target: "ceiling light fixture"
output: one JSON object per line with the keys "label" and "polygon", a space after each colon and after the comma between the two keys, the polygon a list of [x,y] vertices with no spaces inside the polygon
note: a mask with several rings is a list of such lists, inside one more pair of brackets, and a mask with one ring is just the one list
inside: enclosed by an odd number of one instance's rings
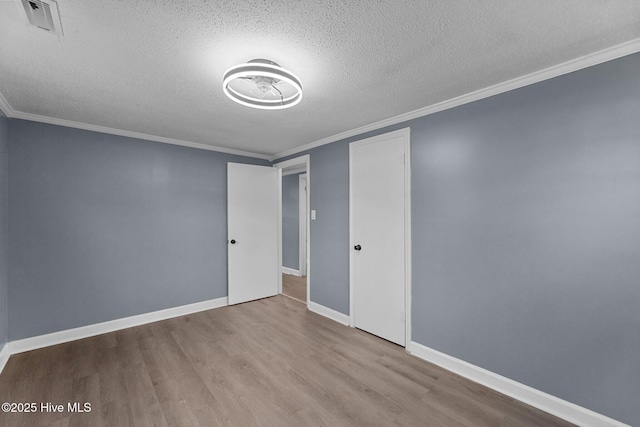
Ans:
{"label": "ceiling light fixture", "polygon": [[302,98],[302,85],[299,78],[273,61],[262,59],[254,59],[245,64],[238,65],[229,69],[223,76],[223,91],[229,98],[238,103],[249,107],[263,109],[283,109],[291,107],[299,103]]}

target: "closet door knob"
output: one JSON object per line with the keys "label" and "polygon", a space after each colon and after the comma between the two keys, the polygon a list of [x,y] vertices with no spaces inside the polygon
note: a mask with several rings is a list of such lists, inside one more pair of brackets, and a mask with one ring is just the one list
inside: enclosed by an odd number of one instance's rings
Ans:
{"label": "closet door knob", "polygon": [[354,248],[356,251],[360,251],[362,249],[361,246],[362,245],[357,244],[359,245],[355,245]]}
{"label": "closet door knob", "polygon": [[235,244],[237,242],[235,241],[237,240],[234,239],[230,240],[231,245],[232,244]]}

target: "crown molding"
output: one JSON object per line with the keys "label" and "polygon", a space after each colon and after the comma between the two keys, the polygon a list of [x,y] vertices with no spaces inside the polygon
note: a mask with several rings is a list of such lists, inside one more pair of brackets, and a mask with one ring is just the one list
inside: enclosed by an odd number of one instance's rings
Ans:
{"label": "crown molding", "polygon": [[7,117],[32,121],[85,130],[151,141],[193,148],[261,159],[268,160],[272,157],[269,155],[250,152],[181,140],[142,133],[129,131],[96,125],[45,116],[21,112],[13,110],[6,100],[0,95],[0,106]]}
{"label": "crown molding", "polygon": [[135,132],[71,121],[44,116],[15,111],[0,92],[0,108],[8,118],[16,118],[57,125],[152,141],[206,150],[261,159],[271,161],[292,155],[344,139],[439,112],[516,89],[566,74],[635,53],[640,52],[640,39],[636,39],[605,49],[538,71],[443,101],[386,119],[340,133],[297,147],[272,155],[244,151]]}
{"label": "crown molding", "polygon": [[11,118],[13,116],[14,112],[13,110],[2,94],[0,92],[0,109],[7,118]]}
{"label": "crown molding", "polygon": [[640,51],[640,38],[576,58],[569,61],[475,91],[396,116],[353,129],[294,148],[283,151],[273,156],[268,160],[272,161],[341,140],[428,115],[486,98],[566,74],[626,56]]}

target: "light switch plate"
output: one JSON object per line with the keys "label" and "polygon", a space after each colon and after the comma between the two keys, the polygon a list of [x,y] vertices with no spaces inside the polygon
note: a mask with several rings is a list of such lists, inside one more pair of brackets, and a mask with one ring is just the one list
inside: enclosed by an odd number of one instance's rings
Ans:
{"label": "light switch plate", "polygon": [[316,220],[316,210],[311,210],[311,220]]}

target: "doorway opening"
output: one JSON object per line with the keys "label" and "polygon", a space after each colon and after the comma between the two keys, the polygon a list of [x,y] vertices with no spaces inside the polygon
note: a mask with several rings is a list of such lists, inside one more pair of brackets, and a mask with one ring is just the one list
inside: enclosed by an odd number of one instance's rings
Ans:
{"label": "doorway opening", "polygon": [[309,300],[310,281],[309,262],[309,250],[310,246],[309,237],[310,218],[309,211],[309,154],[290,160],[275,164],[274,167],[281,169],[280,201],[281,233],[281,283],[278,292],[285,296],[306,304]]}
{"label": "doorway opening", "polygon": [[304,304],[306,304],[307,298],[307,276],[297,276],[292,274],[284,273],[282,275],[282,295],[288,297]]}

